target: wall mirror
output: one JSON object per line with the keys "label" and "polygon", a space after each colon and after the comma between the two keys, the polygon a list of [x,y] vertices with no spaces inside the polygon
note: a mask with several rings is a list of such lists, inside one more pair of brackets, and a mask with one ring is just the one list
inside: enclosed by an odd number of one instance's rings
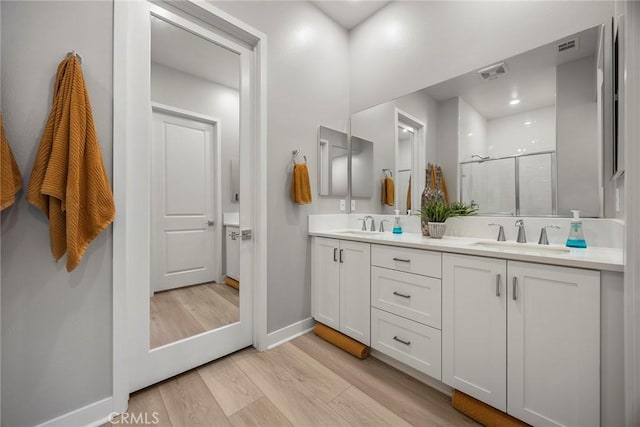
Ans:
{"label": "wall mirror", "polygon": [[159,18],[151,16],[151,96],[152,114],[151,154],[151,244],[150,349],[156,348],[239,322],[239,210],[238,183],[231,178],[239,175],[240,61],[239,55]]}
{"label": "wall mirror", "polygon": [[[395,171],[396,189],[396,210],[419,209],[419,195],[424,188],[425,165],[431,161],[442,166],[449,193],[457,199],[477,206],[480,213],[489,215],[568,216],[571,209],[580,209],[584,217],[597,217],[603,214],[603,149],[611,144],[609,133],[611,106],[610,37],[602,24],[556,41],[352,115],[351,132],[375,142],[374,180],[377,171],[387,168]],[[389,208],[381,207],[379,211],[388,212]]]}
{"label": "wall mirror", "polygon": [[348,136],[346,133],[320,126],[318,138],[318,149],[319,167],[318,169],[319,195],[324,196],[346,196],[348,193],[348,159],[349,155]]}
{"label": "wall mirror", "polygon": [[351,196],[357,198],[368,198],[373,196],[373,184],[371,177],[373,174],[373,159],[374,151],[373,142],[354,136],[351,137],[350,154]]}

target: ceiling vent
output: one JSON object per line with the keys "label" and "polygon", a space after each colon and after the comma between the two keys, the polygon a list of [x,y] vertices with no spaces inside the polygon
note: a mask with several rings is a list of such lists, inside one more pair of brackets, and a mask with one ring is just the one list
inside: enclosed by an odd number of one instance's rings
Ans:
{"label": "ceiling vent", "polygon": [[495,64],[485,68],[478,71],[477,72],[482,80],[493,80],[505,75],[508,73],[508,69],[506,63],[498,63],[500,64]]}
{"label": "ceiling vent", "polygon": [[557,46],[557,52],[558,54],[562,54],[570,52],[576,50],[578,47],[578,38],[573,39],[569,40],[563,42],[558,45]]}

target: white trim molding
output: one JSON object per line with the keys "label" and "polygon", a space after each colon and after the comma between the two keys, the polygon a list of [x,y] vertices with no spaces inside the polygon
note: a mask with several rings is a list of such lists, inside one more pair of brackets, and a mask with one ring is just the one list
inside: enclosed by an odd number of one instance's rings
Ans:
{"label": "white trim molding", "polygon": [[640,114],[640,2],[625,2],[624,29],[624,65],[624,105],[625,171],[625,201],[626,231],[624,284],[625,318],[624,322],[625,346],[625,416],[627,425],[640,425],[640,268],[637,263],[640,256],[640,122],[637,118]]}
{"label": "white trim molding", "polygon": [[270,333],[267,336],[267,349],[271,349],[294,339],[311,331],[315,325],[315,320],[311,317],[299,321],[280,329]]}
{"label": "white trim molding", "polygon": [[36,426],[37,427],[58,427],[81,426],[99,426],[109,421],[113,412],[113,400],[111,396],[102,400],[90,404],[84,407],[80,408]]}

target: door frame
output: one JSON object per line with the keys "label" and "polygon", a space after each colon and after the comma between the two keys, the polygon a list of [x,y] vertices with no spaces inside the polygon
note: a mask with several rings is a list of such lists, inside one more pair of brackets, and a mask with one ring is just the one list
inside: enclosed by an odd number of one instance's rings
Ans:
{"label": "door frame", "polygon": [[[130,40],[136,35],[138,26],[136,9],[148,3],[116,1],[114,5],[113,156],[113,178],[114,196],[118,213],[113,225],[113,334],[112,411],[119,413],[126,411],[128,404],[130,385],[129,310],[127,296],[129,289],[135,285],[140,263],[148,263],[148,251],[140,257],[140,230],[148,231],[149,223],[126,207],[135,205],[135,196],[145,189],[128,184],[128,176],[134,175],[136,168],[135,159],[140,150],[135,144],[126,144],[150,133],[144,118],[148,112],[135,111],[136,101],[144,97],[150,102],[148,89],[136,86],[134,76],[139,71],[134,67],[137,45]],[[267,347],[267,180],[267,131],[266,127],[267,121],[267,36],[261,32],[206,2],[201,0],[186,0],[181,2],[153,2],[158,6],[179,12],[188,19],[204,21],[221,33],[251,50],[251,102],[252,119],[249,127],[252,157],[250,161],[254,174],[252,181],[253,257],[253,346],[263,352]]]}
{"label": "door frame", "polygon": [[[214,158],[212,162],[213,172],[214,209],[213,212],[214,228],[213,233],[214,245],[214,262],[213,275],[216,282],[222,281],[222,237],[224,233],[222,221],[222,177],[221,120],[217,118],[168,105],[155,102],[151,102],[152,114],[152,120],[155,113],[163,114],[175,117],[212,125],[214,128],[212,154]],[[156,225],[151,220],[151,233],[158,232]],[[154,289],[150,289],[152,297],[154,293]],[[151,260],[151,265],[153,265],[153,256]]]}
{"label": "door frame", "polygon": [[[420,187],[426,178],[426,123],[414,116],[399,108],[394,107],[394,153],[395,159],[399,158],[399,136],[398,127],[402,124],[411,125],[416,130],[412,144],[412,161],[411,165],[412,173],[412,183],[411,187],[412,195],[411,199],[412,205],[412,210],[419,210],[421,193]],[[396,174],[395,180],[399,178],[397,159],[393,168]],[[396,202],[394,209],[398,208],[399,200],[399,194],[396,198]]]}

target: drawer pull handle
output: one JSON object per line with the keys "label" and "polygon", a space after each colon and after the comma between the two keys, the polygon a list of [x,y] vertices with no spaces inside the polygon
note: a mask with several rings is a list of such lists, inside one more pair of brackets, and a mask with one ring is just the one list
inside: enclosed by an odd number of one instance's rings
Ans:
{"label": "drawer pull handle", "polygon": [[337,257],[337,253],[338,249],[337,248],[333,248],[333,261],[336,262],[338,261]]}
{"label": "drawer pull handle", "polygon": [[394,295],[404,298],[410,299],[411,297],[411,295],[403,294],[396,291],[394,291],[393,294]]}
{"label": "drawer pull handle", "polygon": [[345,250],[341,249],[339,251],[339,262],[342,263],[344,262],[343,253],[343,251]]}
{"label": "drawer pull handle", "polygon": [[502,275],[498,274],[496,276],[496,297],[500,297],[501,295],[500,290],[500,286],[501,276]]}
{"label": "drawer pull handle", "polygon": [[406,341],[402,339],[397,337],[398,336],[394,336],[393,338],[394,340],[410,347],[411,343],[410,341]]}
{"label": "drawer pull handle", "polygon": [[411,261],[410,259],[406,259],[394,257],[393,260],[397,262],[401,262],[410,263]]}
{"label": "drawer pull handle", "polygon": [[512,296],[514,301],[517,300],[517,289],[518,283],[517,285],[518,280],[517,277],[514,276],[513,279],[513,289]]}

